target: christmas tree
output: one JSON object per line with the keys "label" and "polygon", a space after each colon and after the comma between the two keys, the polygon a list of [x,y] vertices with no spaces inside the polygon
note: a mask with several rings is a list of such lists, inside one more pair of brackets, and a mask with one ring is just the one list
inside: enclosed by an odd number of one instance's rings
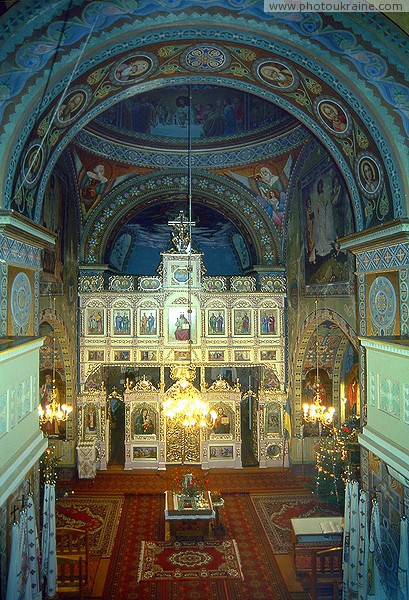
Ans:
{"label": "christmas tree", "polygon": [[353,466],[350,459],[351,454],[350,449],[356,446],[359,447],[357,443],[357,437],[359,425],[359,419],[354,417],[352,423],[351,419],[339,428],[334,427],[329,433],[329,435],[320,439],[319,447],[316,454],[317,479],[316,484],[316,491],[320,498],[326,502],[343,506],[344,502],[346,481],[356,475],[352,471]]}

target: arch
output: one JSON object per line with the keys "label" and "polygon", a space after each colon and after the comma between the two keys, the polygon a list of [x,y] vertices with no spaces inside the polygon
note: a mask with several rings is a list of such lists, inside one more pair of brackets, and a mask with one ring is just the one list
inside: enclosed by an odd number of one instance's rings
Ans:
{"label": "arch", "polygon": [[[94,209],[84,228],[80,256],[80,261],[97,264],[102,263],[107,242],[120,221],[148,201],[152,202],[161,195],[179,195],[187,189],[187,178],[186,174],[165,171],[157,175],[148,174],[128,181],[114,189],[101,204]],[[255,248],[259,264],[281,264],[283,258],[277,232],[261,206],[257,206],[253,195],[243,187],[233,182],[230,183],[218,176],[206,173],[195,173],[192,179],[192,192],[214,204],[239,225],[239,229],[245,233]],[[111,207],[114,197],[116,202],[115,210]]]}
{"label": "arch", "polygon": [[[74,406],[77,393],[77,389],[76,382],[77,380],[75,350],[70,340],[69,334],[65,324],[63,318],[59,312],[49,307],[41,310],[39,321],[40,325],[47,322],[50,325],[57,336],[60,344],[63,362],[63,366],[65,375],[66,396],[67,402],[70,406]],[[66,435],[67,439],[73,439],[74,433],[73,424],[76,416],[72,416],[67,422]]]}
{"label": "arch", "polygon": [[[82,61],[77,71],[79,77],[85,77],[86,69],[107,57],[116,57],[119,52],[156,43],[164,38],[174,43],[187,40],[216,39],[234,44],[236,39],[241,45],[248,45],[248,50],[242,49],[243,55],[256,47],[267,56],[277,56],[303,66],[306,70],[305,86],[314,86],[318,79],[340,96],[362,121],[355,133],[358,140],[362,140],[363,129],[370,130],[374,146],[381,155],[389,181],[394,216],[403,216],[402,201],[405,183],[401,181],[396,165],[407,161],[407,157],[397,158],[405,139],[397,115],[405,123],[405,116],[398,106],[397,93],[405,94],[406,88],[393,78],[382,55],[372,52],[379,45],[357,40],[357,25],[346,15],[341,15],[336,23],[330,15],[323,16],[316,13],[301,14],[294,20],[285,15],[265,13],[250,2],[242,1],[227,14],[213,6],[213,12],[217,19],[209,19],[207,12],[181,2],[177,7],[169,7],[174,20],[169,23],[169,16],[153,15],[156,5],[142,4],[119,11],[109,10],[109,1],[96,18],[97,2],[88,2],[86,7],[75,7],[75,20],[69,18],[66,24],[66,35],[60,41],[60,58],[54,65],[64,76],[43,96],[41,107],[46,107],[60,95],[70,81],[69,74],[84,49],[76,46],[89,32],[98,33],[93,49],[97,48],[92,57]],[[267,90],[259,82],[256,88],[260,96],[279,99],[279,104],[295,114],[303,113],[302,119],[319,137],[339,162],[347,163],[345,141],[338,139],[337,144],[317,120],[303,110],[300,96],[289,99]],[[16,190],[22,193],[22,188],[13,181],[20,164],[23,145],[36,125],[35,113],[21,126],[14,120],[16,146],[11,160],[2,162],[10,164],[10,171],[4,178],[6,204],[11,205],[11,198],[19,200]],[[23,89],[30,89],[31,101],[35,93],[41,94],[42,77],[34,86],[27,85],[31,81],[31,73],[23,69],[28,59],[28,49],[37,47],[27,39],[26,45],[22,44],[13,60],[18,62],[18,69],[13,78],[20,76],[19,85],[15,86],[15,96],[21,93],[22,106],[26,99]],[[36,76],[54,57],[53,48],[44,48],[42,55],[34,54],[36,61],[33,70]],[[388,50],[387,60],[399,67],[399,50]],[[13,114],[6,109],[11,100],[11,95],[4,109],[7,113],[6,126],[13,119],[21,118],[19,108]],[[30,189],[25,200],[31,205],[35,202],[35,193]],[[371,111],[382,125],[383,131],[368,110],[366,103],[371,98]],[[216,75],[219,82],[226,80],[226,70]],[[165,82],[174,84],[179,75],[172,74]],[[395,110],[386,111],[382,104],[385,99]],[[138,35],[135,35],[135,23],[131,17],[139,18]],[[56,133],[52,145],[61,153]],[[115,37],[106,45],[108,34],[112,34],[115,27]],[[381,15],[376,15],[380,27],[385,26]],[[368,22],[367,34],[371,36],[370,28],[373,24]],[[55,37],[58,28],[54,25],[51,30]],[[240,81],[237,68],[234,82]],[[92,118],[93,112],[88,112],[86,119]],[[382,199],[384,212],[387,197]],[[360,195],[355,190],[355,203]],[[37,43],[45,41],[40,35]],[[78,126],[82,127],[84,122],[78,120]],[[193,27],[191,10],[194,12]],[[43,127],[48,123],[46,118]]]}
{"label": "arch", "polygon": [[301,420],[302,410],[301,412],[302,402],[301,394],[302,392],[303,367],[306,350],[311,337],[315,331],[317,326],[327,320],[333,322],[340,330],[343,335],[348,339],[358,353],[359,344],[357,334],[342,316],[335,311],[326,308],[324,309],[318,309],[317,313],[313,312],[308,315],[301,326],[294,348],[294,359],[292,365],[293,376],[292,379],[294,387],[292,393],[294,412]]}

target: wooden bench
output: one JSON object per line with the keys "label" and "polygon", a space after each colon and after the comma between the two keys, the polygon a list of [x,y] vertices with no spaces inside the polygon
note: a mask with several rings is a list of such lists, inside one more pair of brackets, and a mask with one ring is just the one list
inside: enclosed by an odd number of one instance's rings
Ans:
{"label": "wooden bench", "polygon": [[57,557],[61,557],[63,556],[75,560],[82,559],[82,569],[85,582],[88,582],[89,556],[89,531],[76,528],[62,527],[56,527],[56,549]]}
{"label": "wooden bench", "polygon": [[310,588],[309,592],[311,600],[315,600],[320,597],[320,590],[324,593],[325,597],[328,597],[329,590],[332,594],[332,600],[338,600],[340,587],[342,586],[343,578],[342,568],[343,548],[341,546],[319,550],[314,550],[312,554],[312,569],[310,575]]}
{"label": "wooden bench", "polygon": [[58,598],[64,598],[67,596],[71,596],[79,600],[84,600],[84,595],[85,575],[83,567],[83,560],[81,556],[71,557],[65,554],[57,555],[57,576]]}

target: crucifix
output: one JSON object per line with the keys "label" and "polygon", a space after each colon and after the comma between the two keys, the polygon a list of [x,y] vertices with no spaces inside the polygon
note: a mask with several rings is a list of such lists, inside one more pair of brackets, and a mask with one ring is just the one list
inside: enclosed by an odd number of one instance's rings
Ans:
{"label": "crucifix", "polygon": [[11,512],[12,517],[13,521],[14,524],[16,521],[16,514],[18,510],[18,507],[15,505],[13,505],[13,507],[10,512]]}
{"label": "crucifix", "polygon": [[196,224],[184,215],[184,210],[180,211],[177,219],[173,221],[168,221],[168,225],[171,225],[175,231],[172,231],[172,241],[178,253],[190,253],[191,249],[191,228]]}

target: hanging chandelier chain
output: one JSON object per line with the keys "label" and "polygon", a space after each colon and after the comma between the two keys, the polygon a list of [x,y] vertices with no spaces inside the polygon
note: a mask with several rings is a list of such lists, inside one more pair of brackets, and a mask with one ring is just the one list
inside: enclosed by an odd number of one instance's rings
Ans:
{"label": "hanging chandelier chain", "polygon": [[193,364],[192,313],[192,278],[193,272],[192,249],[192,228],[194,224],[192,217],[192,105],[191,87],[189,84],[188,95],[187,144],[187,154],[188,184],[187,189],[188,221],[183,221],[183,210],[180,214],[181,223],[186,223],[188,237],[178,250],[186,255],[188,276],[187,280],[188,330],[189,334],[187,339],[188,345],[189,367],[174,367],[178,374],[176,382],[166,391],[166,399],[163,406],[166,417],[183,426],[183,434],[181,442],[183,450],[182,454],[184,458],[186,441],[185,433],[188,428],[212,428],[217,415],[214,410],[209,412],[209,406],[202,394],[193,384],[196,370]]}
{"label": "hanging chandelier chain", "polygon": [[303,405],[303,421],[314,425],[318,422],[320,433],[321,431],[322,425],[331,425],[334,419],[335,409],[334,407],[327,407],[322,404],[323,398],[323,386],[320,380],[319,366],[320,362],[319,322],[318,320],[318,299],[315,300],[315,338],[316,364],[315,383],[313,391],[314,395],[313,399],[311,403],[305,402]]}
{"label": "hanging chandelier chain", "polygon": [[[45,394],[44,406],[40,403],[38,406],[38,411],[40,427],[50,424],[51,426],[52,434],[54,434],[52,424],[55,422],[66,421],[69,415],[72,411],[72,408],[65,403],[61,404],[58,391],[56,384],[56,346],[55,327],[52,325],[51,348],[52,373],[51,388],[48,399]],[[56,312],[55,303],[55,296],[53,299],[53,316],[55,319]],[[43,429],[44,433],[48,435],[48,429]]]}

